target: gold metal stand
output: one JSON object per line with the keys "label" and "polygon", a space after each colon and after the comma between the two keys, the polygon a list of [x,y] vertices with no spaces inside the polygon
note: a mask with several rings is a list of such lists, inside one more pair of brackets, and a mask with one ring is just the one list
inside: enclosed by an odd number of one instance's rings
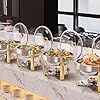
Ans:
{"label": "gold metal stand", "polygon": [[43,70],[45,70],[45,66],[42,56],[42,51],[40,54],[40,64],[42,67],[43,75],[45,75],[45,71]]}
{"label": "gold metal stand", "polygon": [[10,41],[7,45],[7,64],[10,64]]}
{"label": "gold metal stand", "polygon": [[100,92],[100,72],[98,72],[98,92]]}
{"label": "gold metal stand", "polygon": [[34,61],[34,50],[31,50],[31,54],[30,59],[31,63],[30,70],[33,71],[35,70]]}
{"label": "gold metal stand", "polygon": [[64,80],[64,60],[62,56],[60,63],[60,79],[61,81]]}
{"label": "gold metal stand", "polygon": [[69,61],[68,61],[66,66],[66,70],[69,76]]}

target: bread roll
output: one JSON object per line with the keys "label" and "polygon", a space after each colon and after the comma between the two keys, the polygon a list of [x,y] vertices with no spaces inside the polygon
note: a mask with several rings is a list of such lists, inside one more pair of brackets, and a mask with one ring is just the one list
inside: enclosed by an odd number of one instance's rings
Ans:
{"label": "bread roll", "polygon": [[5,93],[9,93],[10,91],[10,85],[5,85],[4,84],[3,89]]}
{"label": "bread roll", "polygon": [[25,96],[25,100],[33,100],[33,95],[32,94],[28,94]]}
{"label": "bread roll", "polygon": [[13,96],[17,98],[20,98],[21,96],[21,90],[20,89],[17,89],[13,90]]}

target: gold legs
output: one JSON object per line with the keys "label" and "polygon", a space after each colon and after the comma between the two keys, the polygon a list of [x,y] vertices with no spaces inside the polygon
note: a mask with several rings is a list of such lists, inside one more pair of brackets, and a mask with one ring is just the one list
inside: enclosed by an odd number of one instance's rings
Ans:
{"label": "gold legs", "polygon": [[100,94],[100,71],[98,74],[98,91]]}
{"label": "gold legs", "polygon": [[34,52],[35,51],[31,50],[31,55],[30,59],[31,63],[30,70],[33,71],[35,70],[34,61]]}
{"label": "gold legs", "polygon": [[61,58],[60,65],[60,79],[61,81],[64,80],[64,63],[63,58]]}
{"label": "gold legs", "polygon": [[43,75],[45,75],[45,65],[42,57],[42,53],[41,52],[40,59],[40,64],[42,68]]}
{"label": "gold legs", "polygon": [[7,47],[7,64],[10,64],[10,44],[8,42]]}

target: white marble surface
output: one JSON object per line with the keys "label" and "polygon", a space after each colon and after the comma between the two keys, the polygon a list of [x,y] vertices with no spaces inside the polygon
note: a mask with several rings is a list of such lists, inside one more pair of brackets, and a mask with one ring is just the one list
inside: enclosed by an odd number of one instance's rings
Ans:
{"label": "white marble surface", "polygon": [[[71,64],[70,73],[69,78],[67,78],[63,81],[61,81],[54,77],[47,77],[43,75],[41,70],[39,70],[32,72],[24,68],[21,68],[17,67],[16,63],[7,64],[3,61],[0,61],[0,80],[5,80],[9,82],[12,82],[14,84],[24,88],[35,92],[43,96],[47,96],[49,99],[50,100],[100,100],[100,94],[97,93],[92,91],[91,89],[84,87],[77,87],[76,82],[75,75],[75,71],[74,71],[75,69],[74,64]],[[30,40],[31,44],[32,43],[32,39],[33,39],[31,35],[29,40]],[[89,49],[87,50],[85,51],[88,52],[91,50]],[[1,36],[2,36],[0,32],[0,38],[1,40]],[[4,36],[3,37],[6,39],[6,37]],[[10,34],[11,33],[6,33],[8,34]],[[5,35],[7,36],[6,34]]]}
{"label": "white marble surface", "polygon": [[26,69],[17,67],[17,65],[15,64],[7,64],[4,62],[0,62],[0,80],[5,80],[19,86],[24,88],[35,92],[43,96],[45,96],[49,97],[49,100],[100,100],[99,96],[100,94],[93,92],[91,89],[83,87],[78,87],[76,86],[75,75],[74,71],[70,72],[69,78],[66,78],[65,81],[60,81],[56,78],[52,77],[48,77],[47,79],[47,77],[43,75],[41,71],[36,71],[32,72]]}

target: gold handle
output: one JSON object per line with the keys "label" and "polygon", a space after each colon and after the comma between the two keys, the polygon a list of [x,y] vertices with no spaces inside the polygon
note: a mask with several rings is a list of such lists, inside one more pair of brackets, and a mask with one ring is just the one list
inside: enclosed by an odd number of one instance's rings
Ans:
{"label": "gold handle", "polygon": [[63,58],[61,58],[60,65],[60,80],[64,80],[64,63]]}
{"label": "gold handle", "polygon": [[34,61],[34,50],[31,50],[31,58],[30,56],[31,63],[30,70],[33,71],[35,70]]}
{"label": "gold handle", "polygon": [[10,43],[8,43],[7,46],[7,64],[10,64]]}

